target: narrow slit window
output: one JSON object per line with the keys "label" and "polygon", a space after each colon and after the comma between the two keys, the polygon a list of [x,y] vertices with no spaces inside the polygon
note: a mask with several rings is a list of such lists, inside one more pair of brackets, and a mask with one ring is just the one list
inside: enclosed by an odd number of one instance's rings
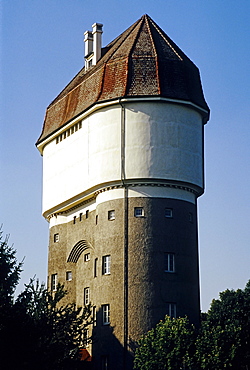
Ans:
{"label": "narrow slit window", "polygon": [[172,318],[176,318],[176,303],[174,303],[170,302],[172,303],[167,303],[167,315],[171,317]]}
{"label": "narrow slit window", "polygon": [[84,304],[85,306],[89,305],[90,301],[90,289],[91,288],[88,287],[84,288]]}
{"label": "narrow slit window", "polygon": [[111,257],[110,255],[105,255],[107,256],[103,256],[103,264],[102,269],[103,275],[109,275],[110,273]]}
{"label": "narrow slit window", "polygon": [[52,291],[56,291],[57,289],[57,274],[52,274],[51,277],[51,289]]}
{"label": "narrow slit window", "polygon": [[174,253],[165,253],[164,256],[164,268],[165,272],[175,272],[175,257]]}
{"label": "narrow slit window", "polygon": [[103,321],[103,325],[109,325],[110,323],[110,308],[109,304],[104,304],[106,305],[102,305],[102,311]]}
{"label": "narrow slit window", "polygon": [[98,258],[95,258],[94,263],[94,277],[97,277],[97,272]]}

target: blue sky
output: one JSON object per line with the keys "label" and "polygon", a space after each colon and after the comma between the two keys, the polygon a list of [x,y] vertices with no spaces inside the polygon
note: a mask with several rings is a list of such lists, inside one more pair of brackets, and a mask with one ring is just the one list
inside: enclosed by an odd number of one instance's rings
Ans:
{"label": "blue sky", "polygon": [[49,104],[82,67],[84,59],[83,33],[95,22],[104,23],[103,46],[107,44],[147,12],[200,69],[205,96],[211,110],[211,118],[205,128],[205,138],[206,192],[198,201],[199,218],[200,271],[202,310],[206,312],[212,299],[218,297],[218,293],[228,288],[243,288],[250,277],[250,193],[249,189],[250,175],[250,46],[250,0],[161,0],[107,1],[63,0],[1,0],[1,117],[0,138],[0,219],[5,234],[10,233],[10,242],[17,250],[18,260],[25,258],[20,289],[35,275],[42,281],[46,281],[48,241],[48,225],[41,215],[42,158],[34,145],[40,134],[46,108]]}

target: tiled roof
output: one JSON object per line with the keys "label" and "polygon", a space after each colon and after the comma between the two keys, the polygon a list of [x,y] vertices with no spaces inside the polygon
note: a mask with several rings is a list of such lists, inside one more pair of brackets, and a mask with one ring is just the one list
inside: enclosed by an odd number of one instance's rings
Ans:
{"label": "tiled roof", "polygon": [[120,98],[158,96],[192,103],[205,110],[204,121],[206,122],[209,116],[209,109],[204,98],[198,69],[194,64],[148,15],[144,15],[124,32],[102,50],[102,56],[96,65],[87,70],[83,68],[47,108],[43,129],[37,144],[75,117],[82,113],[95,104],[104,101]]}

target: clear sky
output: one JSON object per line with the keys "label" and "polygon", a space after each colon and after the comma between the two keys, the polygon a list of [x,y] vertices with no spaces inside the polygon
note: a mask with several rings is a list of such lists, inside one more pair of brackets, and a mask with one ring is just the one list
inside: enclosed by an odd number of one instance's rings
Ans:
{"label": "clear sky", "polygon": [[243,288],[250,277],[250,109],[250,0],[135,0],[131,1],[99,0],[94,1],[78,0],[1,0],[1,79],[0,176],[0,219],[5,234],[10,233],[10,244],[14,243],[19,261],[25,256],[20,290],[35,274],[41,281],[46,281],[47,269],[48,225],[41,215],[42,158],[34,145],[41,131],[46,108],[50,103],[82,67],[84,59],[83,33],[96,22],[104,23],[103,47],[146,13],[160,26],[200,69],[205,96],[211,111],[211,118],[205,128],[205,162],[206,192],[198,201],[199,218],[200,273],[202,310],[207,311],[211,300],[218,297],[218,293],[228,288]]}

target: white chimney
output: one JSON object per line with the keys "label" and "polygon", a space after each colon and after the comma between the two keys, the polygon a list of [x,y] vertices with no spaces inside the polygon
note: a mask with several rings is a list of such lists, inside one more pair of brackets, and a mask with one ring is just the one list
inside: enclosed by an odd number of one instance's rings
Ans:
{"label": "white chimney", "polygon": [[93,32],[92,30],[93,40],[93,52],[94,52],[92,64],[95,65],[101,57],[102,38],[102,33],[103,33],[102,29],[103,25],[104,24],[96,23],[92,25]]}
{"label": "white chimney", "polygon": [[87,31],[84,33],[85,51],[85,69],[89,69],[87,68],[91,65],[90,61],[92,60],[91,53],[93,53],[93,35],[91,31]]}

